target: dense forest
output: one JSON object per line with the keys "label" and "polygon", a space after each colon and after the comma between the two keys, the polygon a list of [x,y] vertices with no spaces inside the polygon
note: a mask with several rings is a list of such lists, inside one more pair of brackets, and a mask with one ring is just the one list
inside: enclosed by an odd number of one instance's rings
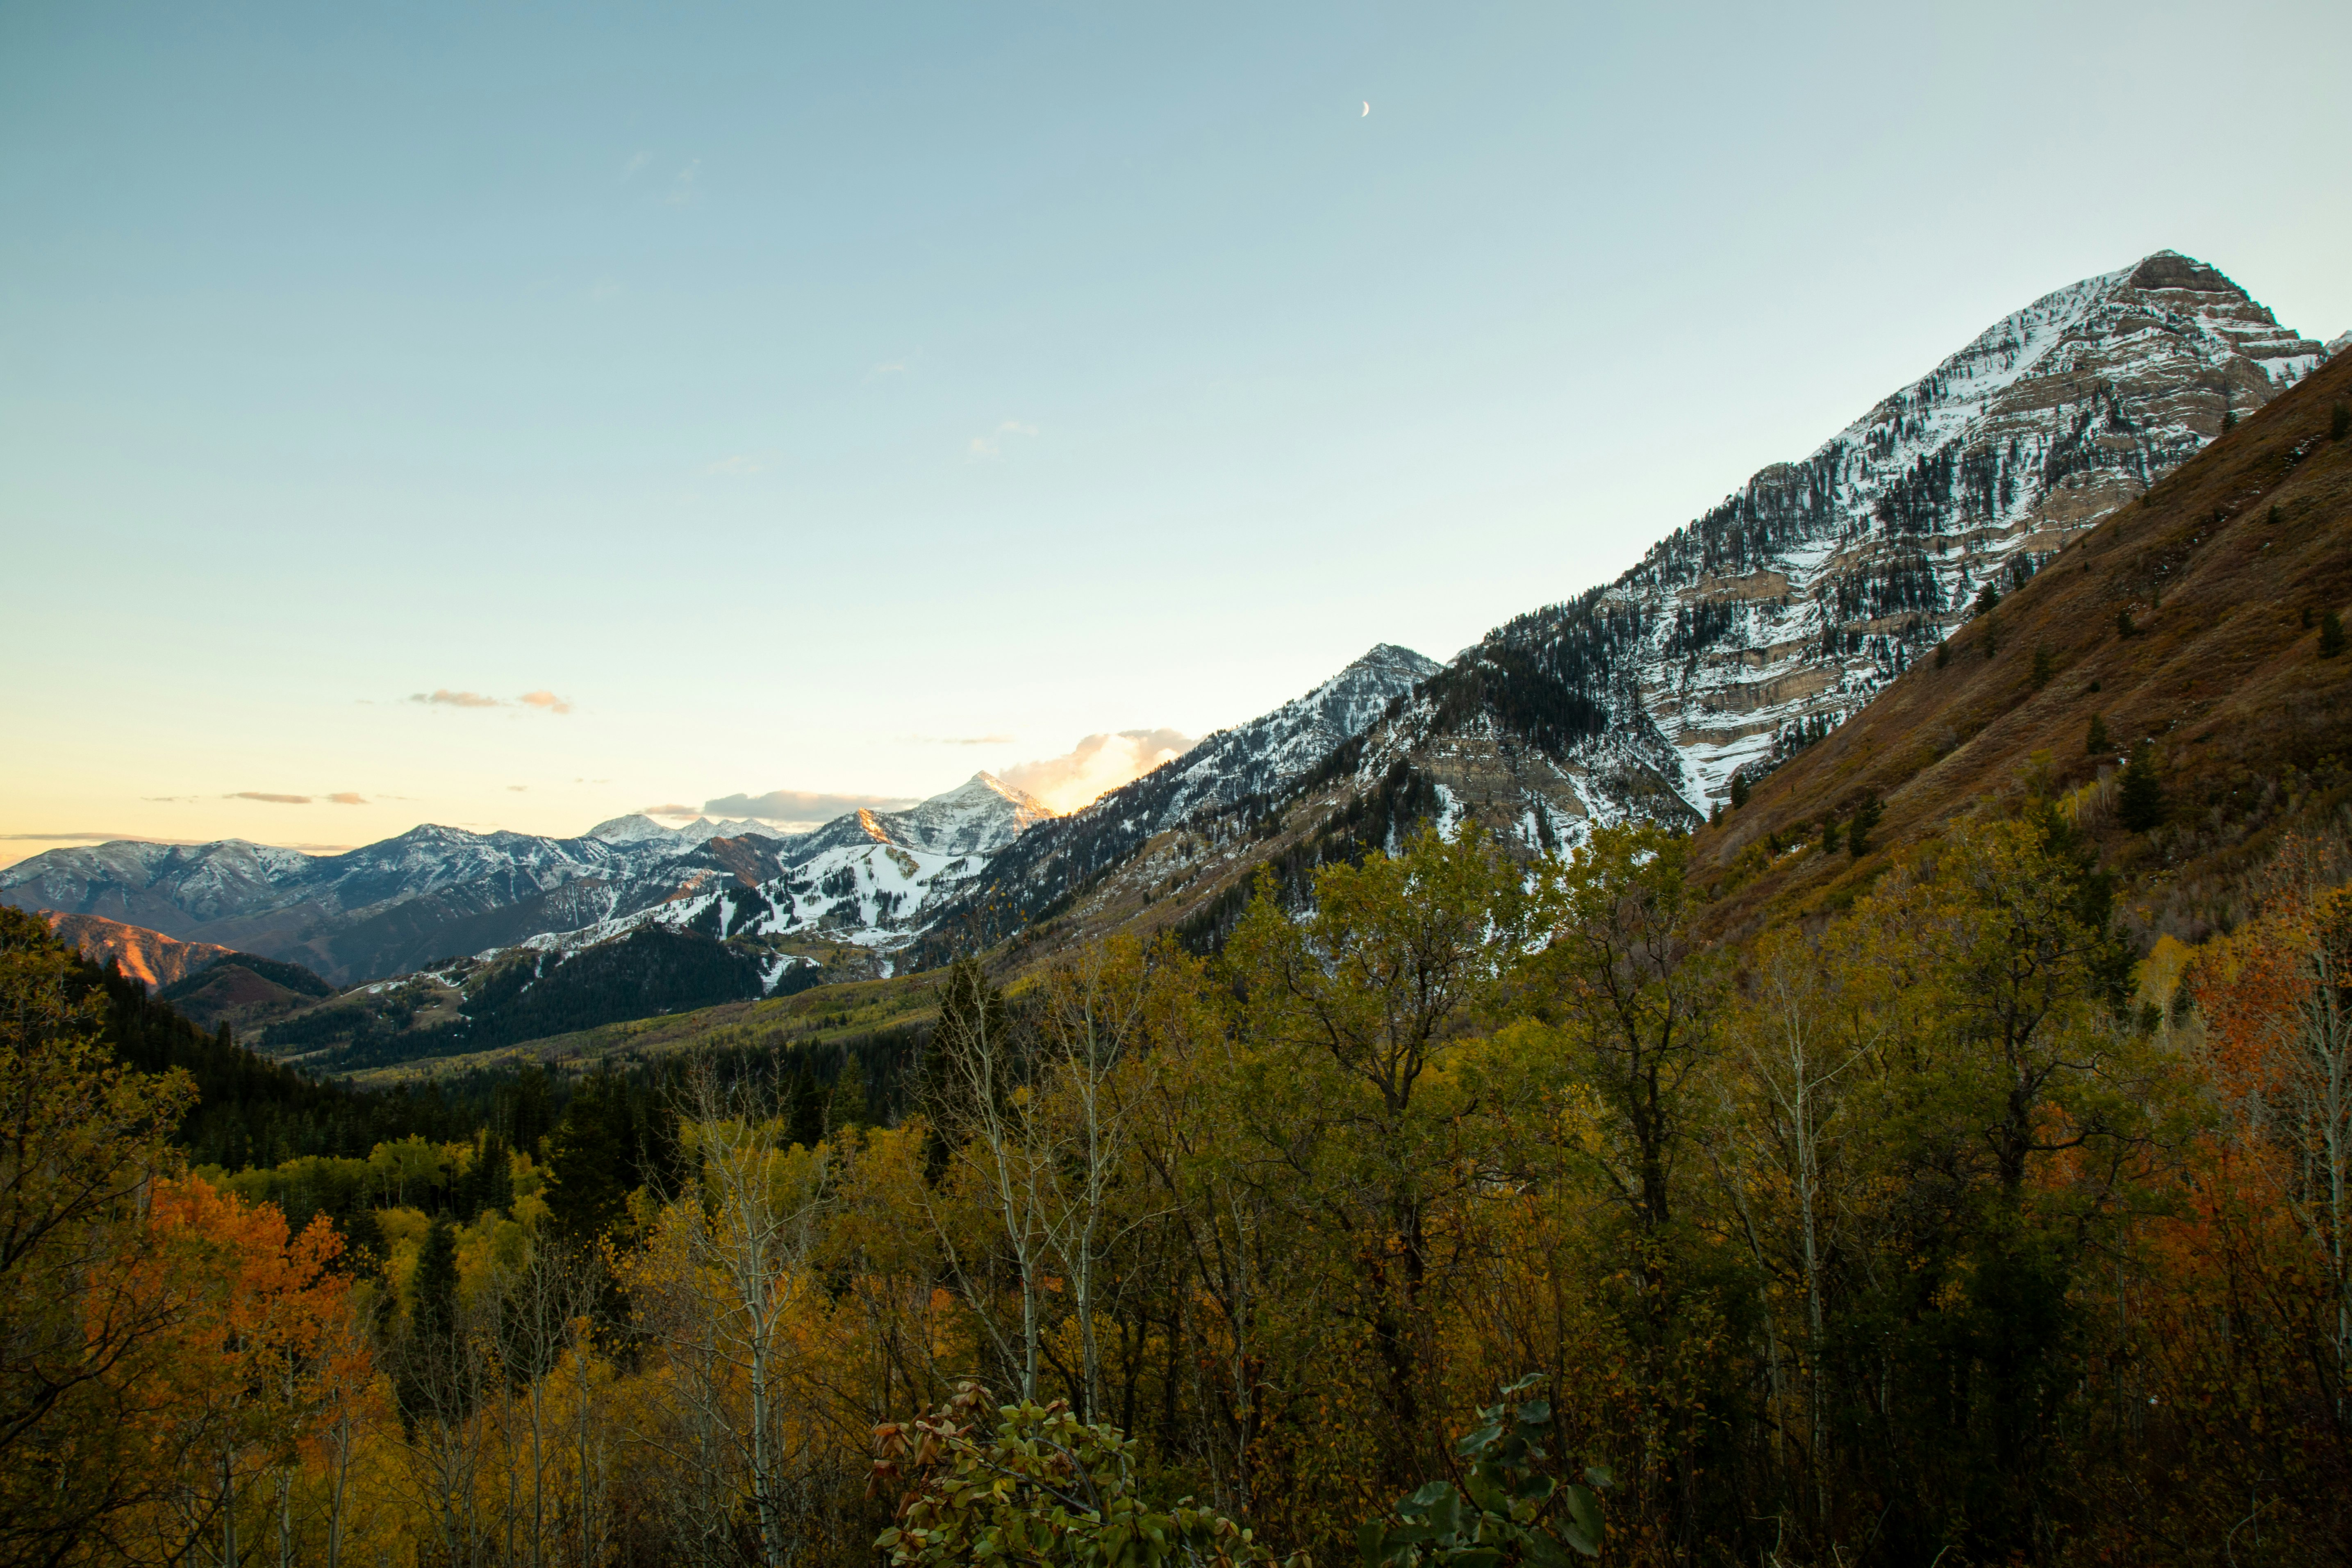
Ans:
{"label": "dense forest", "polygon": [[[2352,868],[2338,811],[2248,873],[2251,917],[2162,967],[2135,961],[2076,795],[2042,799],[2031,782],[1895,857],[1851,900],[1710,942],[1686,836],[1622,826],[1531,874],[1470,832],[1320,867],[1305,908],[1277,895],[1247,906],[1213,956],[1114,938],[1011,978],[959,960],[931,1029],[838,1047],[681,1057],[617,1074],[508,1074],[465,1102],[370,1100],[293,1078],[263,1093],[235,1076],[275,1072],[68,955],[34,921],[3,914],[7,1142],[0,1310],[0,1560],[33,1563],[2312,1563],[2352,1557],[2352,1280],[2342,1237],[2352,1164]],[[1859,859],[1856,843],[1780,847]]]}

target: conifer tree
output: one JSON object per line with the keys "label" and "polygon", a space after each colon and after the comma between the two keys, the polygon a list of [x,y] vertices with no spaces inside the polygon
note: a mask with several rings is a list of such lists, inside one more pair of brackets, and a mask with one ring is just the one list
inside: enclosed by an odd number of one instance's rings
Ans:
{"label": "conifer tree", "polygon": [[1874,795],[1866,797],[1856,807],[1847,832],[1847,847],[1852,856],[1857,859],[1868,852],[1869,836],[1883,817],[1883,805],[1878,797]]}
{"label": "conifer tree", "polygon": [[2090,721],[2086,741],[2086,754],[2096,755],[2105,753],[2112,749],[2111,738],[2103,714],[2095,714]]}
{"label": "conifer tree", "polygon": [[2331,414],[2330,433],[2332,438],[2341,440],[2352,433],[2352,405],[2339,400],[2334,404]]}
{"label": "conifer tree", "polygon": [[2167,804],[2158,773],[2152,746],[2145,740],[2136,747],[2122,775],[2117,808],[2119,824],[2130,832],[2145,832],[2161,824],[2167,814]]}
{"label": "conifer tree", "polygon": [[2342,654],[2346,646],[2346,637],[2340,616],[2336,610],[2330,609],[2321,614],[2319,625],[2318,656],[2324,658],[2331,658]]}
{"label": "conifer tree", "polygon": [[2047,686],[2054,672],[2054,658],[2047,644],[2036,646],[2032,667],[2032,683],[2033,688],[2038,690]]}
{"label": "conifer tree", "polygon": [[1750,788],[1743,770],[1733,773],[1730,784],[1730,805],[1735,810],[1744,807],[1750,796]]}
{"label": "conifer tree", "polygon": [[2137,634],[2137,627],[2129,611],[2126,609],[2117,611],[2116,621],[2117,637],[2124,638],[2129,638]]}
{"label": "conifer tree", "polygon": [[826,1111],[827,1130],[869,1125],[871,1121],[866,1075],[856,1050],[844,1047],[844,1065],[834,1083]]}
{"label": "conifer tree", "polygon": [[1979,616],[1988,614],[1997,606],[2000,600],[2000,595],[1995,584],[1989,581],[1980,587],[1975,598],[1972,608],[1973,613]]}

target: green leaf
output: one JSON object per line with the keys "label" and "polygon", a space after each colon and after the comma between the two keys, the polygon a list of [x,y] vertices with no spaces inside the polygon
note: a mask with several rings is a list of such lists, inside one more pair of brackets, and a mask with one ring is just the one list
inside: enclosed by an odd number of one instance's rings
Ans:
{"label": "green leaf", "polygon": [[1401,1516],[1412,1516],[1424,1513],[1436,1506],[1441,1500],[1453,1495],[1451,1484],[1443,1480],[1432,1480],[1399,1500],[1395,1511]]}
{"label": "green leaf", "polygon": [[1609,1467],[1597,1465],[1587,1468],[1585,1473],[1587,1480],[1595,1489],[1607,1490],[1614,1485],[1613,1475]]}
{"label": "green leaf", "polygon": [[1514,1500],[1525,1504],[1539,1504],[1550,1498],[1559,1484],[1551,1477],[1538,1473],[1529,1475],[1515,1489]]}
{"label": "green leaf", "polygon": [[1471,1499],[1478,1508],[1489,1514],[1507,1514],[1509,1506],[1509,1497],[1493,1476],[1486,1473],[1488,1467],[1481,1466],[1475,1468],[1465,1479]]}
{"label": "green leaf", "polygon": [[1592,1491],[1581,1486],[1572,1484],[1565,1489],[1564,1503],[1577,1532],[1593,1543],[1593,1549],[1588,1555],[1596,1552],[1603,1531],[1603,1525],[1598,1499]]}
{"label": "green leaf", "polygon": [[1384,1541],[1384,1531],[1381,1522],[1376,1520],[1364,1521],[1358,1529],[1358,1543],[1365,1568],[1383,1568],[1389,1560]]}
{"label": "green leaf", "polygon": [[1446,1554],[1443,1560],[1457,1568],[1493,1568],[1503,1561],[1503,1552],[1498,1549],[1488,1546],[1475,1546],[1456,1550]]}
{"label": "green leaf", "polygon": [[1536,1400],[1520,1405],[1517,1412],[1517,1420],[1523,1425],[1540,1426],[1549,1423],[1551,1417],[1551,1407],[1547,1400]]}
{"label": "green leaf", "polygon": [[1530,1372],[1510,1384],[1503,1386],[1500,1391],[1507,1397],[1517,1395],[1544,1385],[1548,1381],[1549,1374],[1539,1372]]}
{"label": "green leaf", "polygon": [[1537,1568],[1566,1568],[1569,1562],[1568,1554],[1551,1535],[1540,1530],[1526,1531],[1524,1538],[1527,1560]]}
{"label": "green leaf", "polygon": [[1504,1429],[1498,1422],[1478,1428],[1457,1441],[1455,1450],[1458,1455],[1467,1456],[1475,1453],[1500,1437]]}

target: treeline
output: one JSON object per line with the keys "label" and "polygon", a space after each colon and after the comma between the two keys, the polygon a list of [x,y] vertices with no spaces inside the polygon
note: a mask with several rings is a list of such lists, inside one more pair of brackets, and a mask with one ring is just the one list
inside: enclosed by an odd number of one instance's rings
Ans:
{"label": "treeline", "polygon": [[[0,1279],[0,1550],[19,1560],[496,1563],[919,1563],[1131,1561],[1556,1563],[1583,1547],[1626,1563],[2304,1563],[2343,1560],[2352,1533],[2352,1438],[2345,1419],[2352,1303],[2342,1231],[2352,1185],[2352,870],[2343,844],[2288,844],[2268,868],[2258,911],[2173,971],[2135,970],[2107,880],[2062,805],[2026,791],[1901,857],[1845,907],[1787,921],[1729,950],[1701,944],[1685,841],[1656,827],[1609,828],[1536,877],[1469,835],[1321,868],[1306,909],[1253,904],[1213,959],[1120,941],[1071,951],[1006,992],[970,960],[946,976],[938,1025],[881,1091],[874,1054],[824,1064],[762,1051],[590,1078],[530,1149],[522,1121],[449,1152],[448,1173],[369,1200],[374,1241],[354,1259],[324,1220],[289,1232],[267,1171],[192,1181],[151,1129],[184,1086],[90,1077],[95,1025],[49,995],[40,951],[9,953],[12,1093],[66,1106],[23,1169],[114,1172],[63,1189],[73,1249],[26,1251]],[[173,1306],[170,1327],[124,1350],[90,1293]]]}

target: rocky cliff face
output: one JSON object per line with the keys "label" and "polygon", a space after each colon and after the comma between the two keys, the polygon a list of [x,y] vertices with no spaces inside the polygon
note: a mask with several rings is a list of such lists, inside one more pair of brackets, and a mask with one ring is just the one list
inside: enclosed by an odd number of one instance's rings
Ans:
{"label": "rocky cliff face", "polygon": [[1983,589],[2008,592],[2076,535],[2131,501],[2230,426],[2315,369],[2326,351],[2284,328],[2219,270],[2162,251],[2131,267],[2063,289],[2008,317],[1801,460],[1763,469],[1708,513],[1670,534],[1617,582],[1513,620],[1456,662],[1368,742],[1359,773],[1368,783],[1404,758],[1442,786],[1450,812],[1470,811],[1532,847],[1578,836],[1586,821],[1633,813],[1687,821],[1726,797],[1736,771],[1761,772],[1830,731],[1963,620]]}

